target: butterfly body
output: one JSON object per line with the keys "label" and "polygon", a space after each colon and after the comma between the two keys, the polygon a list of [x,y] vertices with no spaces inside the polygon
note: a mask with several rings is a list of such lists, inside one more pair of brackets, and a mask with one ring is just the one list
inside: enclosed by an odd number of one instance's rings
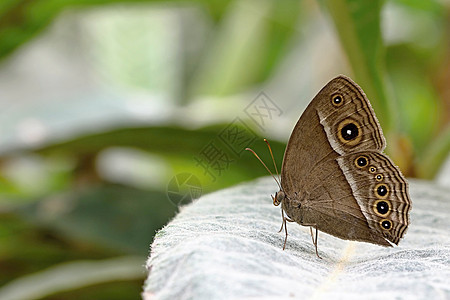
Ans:
{"label": "butterfly body", "polygon": [[329,82],[316,96],[307,107],[294,128],[285,151],[281,173],[281,190],[276,194],[274,204],[280,203],[289,220],[327,233],[343,239],[362,241],[390,247],[392,243],[397,244],[407,229],[411,204],[408,193],[408,183],[399,170],[383,152],[386,144],[382,131],[371,105],[361,88],[348,77],[338,76]]}

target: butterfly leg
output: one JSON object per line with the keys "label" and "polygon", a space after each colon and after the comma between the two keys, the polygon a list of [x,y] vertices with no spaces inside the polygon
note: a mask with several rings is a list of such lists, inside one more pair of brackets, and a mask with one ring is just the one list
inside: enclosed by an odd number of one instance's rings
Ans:
{"label": "butterfly leg", "polygon": [[278,231],[279,233],[283,230],[283,226],[285,226],[285,219],[283,209],[281,209],[282,215],[282,224],[280,230]]}
{"label": "butterfly leg", "polygon": [[284,212],[282,208],[281,210],[282,214],[282,224],[280,230],[277,232],[281,232],[283,230],[283,226],[287,225],[286,224],[286,220],[288,222],[295,222],[295,221],[284,216]]}
{"label": "butterfly leg", "polygon": [[310,232],[312,240],[313,243],[315,247],[315,251],[318,258],[323,259],[319,256],[318,251],[317,243],[318,241],[318,231],[317,227],[315,227],[316,231],[315,236],[315,238],[314,238],[312,230],[312,226],[310,226]]}
{"label": "butterfly leg", "polygon": [[283,218],[283,220],[282,227],[284,223],[285,233],[285,238],[283,248],[284,251],[285,249],[285,248],[287,240],[288,235],[286,223],[286,218]]}
{"label": "butterfly leg", "polygon": [[288,235],[287,230],[286,221],[289,222],[294,222],[294,220],[291,220],[291,219],[284,216],[284,212],[282,208],[281,210],[282,214],[282,223],[281,227],[279,231],[280,233],[282,230],[284,225],[285,231],[285,239],[283,247],[283,250],[285,250],[285,248],[287,240]]}

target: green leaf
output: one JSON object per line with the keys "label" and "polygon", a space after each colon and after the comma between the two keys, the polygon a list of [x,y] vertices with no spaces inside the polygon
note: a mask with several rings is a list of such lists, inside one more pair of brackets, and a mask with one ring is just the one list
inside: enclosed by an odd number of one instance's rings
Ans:
{"label": "green leaf", "polygon": [[429,77],[424,75],[429,67],[427,64],[421,66],[421,58],[411,48],[406,45],[399,45],[390,49],[388,57],[390,78],[395,88],[396,99],[398,99],[399,119],[402,126],[401,129],[411,140],[416,155],[421,156],[424,150],[430,143],[438,131],[444,115],[443,103],[440,101],[438,92]]}
{"label": "green leaf", "polygon": [[388,140],[392,138],[391,133],[396,131],[395,116],[395,105],[394,101],[386,87],[385,76],[385,48],[382,40],[380,22],[380,15],[382,6],[385,1],[379,0],[362,1],[358,0],[322,0],[321,3],[323,3],[332,18],[342,46],[344,49],[354,74],[354,79],[363,89],[371,102]]}
{"label": "green leaf", "polygon": [[0,298],[4,300],[36,299],[66,291],[78,289],[88,286],[108,282],[139,279],[143,277],[142,268],[143,257],[126,256],[128,257],[123,257],[93,261],[76,261],[60,264],[36,273],[23,276],[8,283],[0,288]]}
{"label": "green leaf", "polygon": [[450,157],[450,125],[448,125],[428,146],[422,154],[418,157],[417,164],[417,172],[419,177],[422,178],[432,179],[436,174],[439,170],[445,160]]}
{"label": "green leaf", "polygon": [[[48,0],[22,1],[9,0],[1,2],[0,7],[0,59],[11,53],[22,44],[28,41],[35,36],[52,22],[54,18],[64,10],[69,8],[92,7],[92,6],[119,3],[160,3],[166,1],[156,0],[134,0],[130,1],[124,0]],[[190,4],[194,3],[205,7],[214,19],[220,19],[228,4],[228,1],[216,1],[199,0],[195,1],[169,1],[172,2],[185,2]]]}
{"label": "green leaf", "polygon": [[148,245],[151,240],[151,235],[164,225],[174,214],[177,208],[173,203],[171,203],[164,192],[153,192],[118,186],[105,185],[98,187],[87,188],[83,191],[74,191],[69,194],[56,197],[50,197],[24,207],[19,211],[29,222],[33,222],[38,227],[51,228],[60,235],[71,240],[80,241],[122,253],[139,254],[148,254]]}
{"label": "green leaf", "polygon": [[0,287],[8,282],[25,274],[33,273],[48,267],[53,264],[57,264],[69,260],[92,259],[97,259],[115,256],[124,254],[114,249],[110,250],[98,246],[81,241],[69,240],[71,238],[58,235],[56,231],[51,228],[39,228],[36,224],[32,222],[32,217],[28,220],[19,214],[17,210],[9,209],[3,205],[0,208],[0,263],[5,271],[0,273]]}
{"label": "green leaf", "polygon": [[230,6],[226,16],[220,24],[211,44],[205,54],[205,58],[196,74],[196,79],[192,82],[191,93],[195,95],[200,94],[227,95],[242,91],[249,86],[267,79],[288,49],[288,45],[292,38],[296,34],[295,25],[298,21],[300,13],[300,1],[274,1],[247,0],[233,2]]}
{"label": "green leaf", "polygon": [[[180,127],[170,126],[134,128],[123,128],[106,132],[81,137],[67,142],[51,145],[35,151],[39,154],[46,156],[54,156],[73,157],[82,165],[85,157],[95,157],[101,151],[110,147],[129,147],[141,149],[160,156],[168,162],[174,171],[167,179],[167,183],[176,173],[187,172],[192,173],[200,179],[205,192],[217,190],[250,179],[267,174],[267,172],[249,151],[241,151],[246,147],[252,147],[266,163],[270,164],[272,160],[262,137],[255,135],[254,141],[241,146],[239,154],[234,153],[230,148],[219,136],[229,124],[225,123],[193,130]],[[219,151],[228,157],[232,161],[220,173],[216,172],[214,180],[203,167],[198,163],[197,159],[202,157],[202,151],[212,143],[217,146]],[[280,167],[284,153],[285,144],[277,141],[270,141],[276,162]],[[242,127],[238,127],[242,130],[249,130]],[[166,189],[162,186],[161,190]]]}
{"label": "green leaf", "polygon": [[389,0],[392,2],[397,3],[401,5],[408,6],[411,8],[424,11],[428,11],[436,13],[442,13],[444,4],[442,2],[435,0],[426,1],[418,0]]}

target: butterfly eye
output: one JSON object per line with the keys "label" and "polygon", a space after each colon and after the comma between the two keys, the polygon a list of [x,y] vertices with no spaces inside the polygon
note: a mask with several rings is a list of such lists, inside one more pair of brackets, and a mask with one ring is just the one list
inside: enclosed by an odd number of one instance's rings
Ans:
{"label": "butterfly eye", "polygon": [[355,159],[355,164],[358,168],[362,168],[368,165],[368,158],[365,156],[360,156]]}
{"label": "butterfly eye", "polygon": [[387,186],[384,184],[379,184],[377,185],[376,185],[374,190],[377,197],[378,198],[382,199],[386,199],[388,195],[389,190]]}
{"label": "butterfly eye", "polygon": [[333,95],[332,98],[332,104],[337,107],[342,105],[344,102],[342,96],[338,95]]}
{"label": "butterfly eye", "polygon": [[280,191],[275,194],[275,197],[271,197],[273,198],[273,203],[276,207],[277,206],[283,201],[285,197],[285,193],[282,191]]}
{"label": "butterfly eye", "polygon": [[390,220],[384,219],[380,221],[380,226],[385,230],[390,230],[392,227],[392,222]]}

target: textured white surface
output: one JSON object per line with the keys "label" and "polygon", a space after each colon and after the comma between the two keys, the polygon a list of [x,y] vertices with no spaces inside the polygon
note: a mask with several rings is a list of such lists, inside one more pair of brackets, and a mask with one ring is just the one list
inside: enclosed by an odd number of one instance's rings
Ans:
{"label": "textured white surface", "polygon": [[289,236],[285,251],[281,250],[285,233],[278,233],[281,223],[280,208],[272,205],[270,194],[278,190],[272,178],[263,178],[255,181],[210,194],[183,208],[174,220],[157,233],[147,264],[149,271],[143,294],[143,299],[233,299],[240,298],[277,299],[361,299],[361,295],[366,299],[450,299],[450,189],[422,181],[410,181],[410,192],[413,205],[411,213],[411,224],[405,237],[396,248],[386,248],[366,243],[345,241],[320,232],[318,246],[322,260],[316,257],[308,228],[294,223],[288,223]]}

